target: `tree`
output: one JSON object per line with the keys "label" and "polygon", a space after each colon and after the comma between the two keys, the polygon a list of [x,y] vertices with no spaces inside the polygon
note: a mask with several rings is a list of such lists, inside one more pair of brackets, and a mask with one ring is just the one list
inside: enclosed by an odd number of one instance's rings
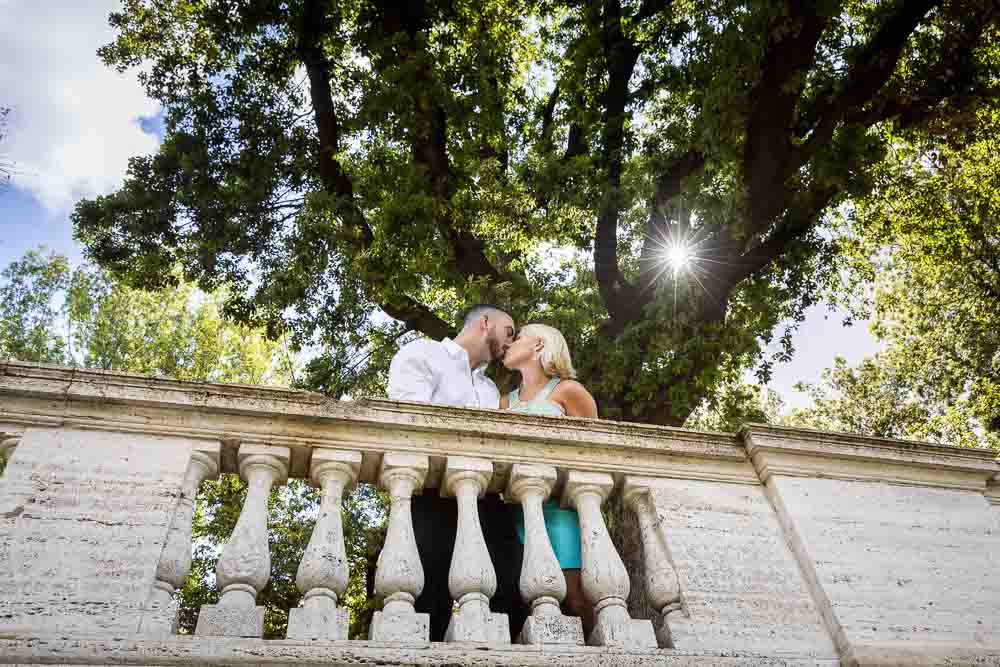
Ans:
{"label": "tree", "polygon": [[57,333],[59,312],[54,303],[56,296],[67,288],[69,280],[69,266],[66,258],[56,255],[46,256],[37,251],[29,251],[24,257],[13,262],[0,273],[0,358],[56,363],[64,361],[66,353],[66,339]]}
{"label": "tree", "polygon": [[712,397],[693,411],[684,424],[684,428],[721,432],[736,432],[749,423],[781,423],[784,418],[784,403],[778,393],[766,387],[742,382],[724,385],[717,390]]}
{"label": "tree", "polygon": [[[67,364],[109,370],[129,371],[189,380],[288,385],[293,384],[294,361],[288,356],[282,341],[269,341],[261,331],[226,322],[220,315],[221,294],[198,294],[190,283],[149,293],[124,287],[106,274],[86,266],[72,268],[65,256],[32,250],[0,272],[0,351],[2,358]],[[289,609],[297,606],[302,596],[295,586],[296,571],[312,532],[318,511],[319,491],[303,480],[293,480],[270,494],[268,518],[273,577],[257,599],[265,608],[265,630],[268,637],[284,636]],[[237,475],[223,474],[218,481],[206,481],[198,494],[193,529],[195,551],[191,573],[180,593],[180,631],[193,632],[201,605],[218,601],[214,569],[222,548],[235,526],[246,494],[246,485]],[[366,634],[372,611],[373,568],[384,537],[385,499],[369,486],[359,486],[344,502],[344,523],[351,577],[344,603],[351,612],[353,637]]]}
{"label": "tree", "polygon": [[785,424],[867,435],[877,437],[930,441],[959,446],[979,446],[974,419],[961,407],[936,404],[921,397],[908,380],[906,373],[894,365],[891,354],[871,357],[864,360],[855,368],[848,367],[844,358],[838,357],[833,368],[824,370],[822,384],[799,383],[796,388],[809,394],[813,405],[795,410],[781,421]]}
{"label": "tree", "polygon": [[0,272],[0,354],[1,358],[75,365],[106,370],[122,370],[187,380],[290,385],[294,380],[294,363],[281,341],[271,341],[261,331],[223,321],[220,308],[223,294],[198,294],[193,285],[185,283],[156,293],[132,289],[116,282],[109,274],[85,265],[73,269],[65,256],[41,251],[30,251]]}
{"label": "tree", "polygon": [[[605,417],[678,425],[718,385],[733,382],[755,364],[766,380],[770,362],[761,352],[783,320],[799,321],[831,275],[834,246],[819,227],[829,210],[869,194],[898,135],[933,143],[969,112],[992,103],[998,88],[997,6],[992,0],[673,2],[669,0],[560,2],[304,0],[181,4],[131,0],[110,18],[118,38],[99,52],[108,64],[123,69],[143,64],[145,90],[164,105],[166,134],[158,154],[134,158],[119,192],[79,203],[72,217],[91,258],[135,286],[160,286],[178,280],[175,267],[207,292],[227,283],[226,314],[324,350],[310,370],[310,384],[335,394],[376,390],[397,341],[408,331],[439,338],[453,333],[457,312],[473,301],[509,303],[521,320],[543,319],[562,328]],[[786,356],[793,326],[781,334]]]}
{"label": "tree", "polygon": [[[992,111],[967,117],[961,128],[943,144],[899,144],[877,175],[878,194],[860,200],[840,222],[845,257],[850,259],[846,292],[861,315],[873,314],[875,333],[888,343],[881,364],[892,375],[892,381],[914,393],[938,420],[948,419],[981,436],[982,443],[1000,446],[1000,210],[1000,144],[996,139],[1000,118]],[[858,284],[874,284],[870,299],[858,301]],[[969,442],[969,437],[956,433],[948,440]]]}

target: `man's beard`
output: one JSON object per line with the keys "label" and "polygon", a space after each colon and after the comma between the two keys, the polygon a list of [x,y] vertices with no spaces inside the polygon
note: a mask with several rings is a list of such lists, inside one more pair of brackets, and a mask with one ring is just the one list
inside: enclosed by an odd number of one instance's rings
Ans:
{"label": "man's beard", "polygon": [[492,362],[501,362],[504,356],[504,352],[503,347],[497,339],[495,329],[491,329],[487,336],[487,343],[490,350]]}

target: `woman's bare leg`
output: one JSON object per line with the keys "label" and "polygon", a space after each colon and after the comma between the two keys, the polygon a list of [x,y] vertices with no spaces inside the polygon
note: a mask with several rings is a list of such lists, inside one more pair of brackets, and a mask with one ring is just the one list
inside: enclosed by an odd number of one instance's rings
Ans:
{"label": "woman's bare leg", "polygon": [[563,569],[567,587],[567,593],[562,606],[566,615],[580,617],[582,622],[584,635],[588,637],[595,624],[594,608],[586,599],[582,586],[581,569]]}

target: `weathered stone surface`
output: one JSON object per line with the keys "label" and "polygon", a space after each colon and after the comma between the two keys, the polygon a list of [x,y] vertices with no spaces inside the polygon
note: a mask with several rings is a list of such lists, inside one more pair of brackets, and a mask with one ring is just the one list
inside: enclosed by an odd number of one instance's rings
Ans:
{"label": "weathered stone surface", "polygon": [[877,642],[962,642],[971,647],[993,646],[1000,650],[1000,580],[995,575],[1000,569],[1000,538],[992,522],[990,507],[978,492],[869,482],[774,476],[769,482],[775,504],[801,557],[805,569],[816,582],[845,649]]}
{"label": "weathered stone surface", "polygon": [[486,545],[478,512],[477,499],[484,494],[492,474],[492,464],[486,460],[467,457],[448,457],[442,491],[444,495],[457,497],[458,511],[455,545],[449,571],[449,590],[458,607],[452,616],[445,634],[445,641],[511,642],[511,633],[507,614],[490,613],[489,602],[497,587],[496,573]]}
{"label": "weathered stone surface", "polygon": [[287,639],[318,640],[348,640],[349,614],[346,608],[311,608],[301,607],[290,610],[287,634]]}
{"label": "weathered stone surface", "polygon": [[596,617],[595,626],[587,640],[588,644],[630,648],[635,649],[652,648],[658,646],[649,620],[634,620],[629,616],[626,603],[630,588],[628,573],[609,535],[600,507],[616,485],[610,474],[569,470],[562,503],[575,505],[580,520],[582,566],[581,579],[586,598],[594,607]]}
{"label": "weathered stone surface", "polygon": [[246,607],[238,606],[226,606],[218,604],[216,605],[202,605],[198,618],[195,634],[199,636],[214,636],[258,638],[262,636],[265,610],[263,606]]}
{"label": "weathered stone surface", "polygon": [[542,504],[549,496],[558,476],[556,467],[533,464],[513,464],[507,483],[506,494],[507,500],[521,503],[524,523],[524,547],[522,567],[519,579],[519,590],[523,599],[532,605],[532,614],[525,622],[517,638],[519,643],[549,643],[583,645],[584,639],[581,619],[562,615],[560,605],[567,593],[566,581],[549,539],[545,525]]}
{"label": "weathered stone surface", "polygon": [[144,615],[140,623],[139,633],[145,636],[156,637],[168,636],[176,632],[179,604],[174,598],[174,592],[182,587],[188,576],[192,560],[191,532],[196,498],[200,484],[207,476],[217,476],[221,444],[217,442],[198,443],[191,454],[181,491],[165,544],[156,569],[156,578],[146,602]]}
{"label": "weathered stone surface", "polygon": [[428,470],[428,457],[410,454],[387,453],[381,460],[379,478],[380,486],[389,491],[391,504],[385,543],[378,560],[375,581],[375,594],[384,597],[383,611],[375,613],[370,630],[371,639],[386,641],[426,641],[429,637],[429,615],[414,612],[414,603],[424,586],[424,576],[412,524],[411,501],[414,491],[422,487]]}
{"label": "weathered stone surface", "polygon": [[[0,486],[0,664],[252,664],[601,665],[838,665],[987,665],[1000,665],[997,563],[1000,528],[1000,472],[993,452],[756,426],[739,436],[586,420],[563,420],[381,401],[338,402],[305,392],[175,381],[0,362],[0,436],[18,437],[18,446]],[[249,441],[286,447],[288,474],[306,476],[314,450],[359,452],[361,480],[381,479],[394,496],[387,547],[392,563],[375,583],[387,600],[372,634],[396,642],[266,641],[232,638],[178,637],[160,641],[136,638],[145,601],[146,620],[165,626],[172,610],[159,583],[177,581],[184,567],[183,539],[166,540],[170,525],[179,523],[177,499],[193,442],[223,441],[220,464],[225,473],[237,469],[236,443]],[[448,457],[476,457],[493,466],[488,489],[501,490],[515,477],[515,463],[549,466],[545,484],[566,485],[564,500],[588,485],[584,542],[592,553],[588,588],[599,600],[614,599],[594,640],[610,646],[464,644],[426,644],[427,619],[411,612],[422,583],[408,519],[409,498],[416,488],[445,486]],[[632,554],[652,559],[628,584],[605,536],[599,501],[622,490],[623,475],[652,479]],[[652,648],[646,623],[627,651],[615,642],[632,631],[623,601],[639,585],[658,608],[681,606],[657,626],[660,645],[676,644],[672,651]],[[306,565],[303,585],[335,602],[341,570],[314,567]],[[259,627],[254,571],[233,593],[245,599],[250,616],[219,623]],[[554,598],[558,587],[540,586],[552,567],[528,569],[532,595]],[[486,595],[483,577],[463,576],[462,595]]]}
{"label": "weathered stone surface", "polygon": [[65,633],[137,633],[143,606],[154,580],[155,571],[177,505],[191,449],[191,440],[161,436],[65,429],[28,429],[22,436],[15,455],[0,484],[0,506],[9,510],[0,521],[0,632],[24,633],[58,628]]}
{"label": "weathered stone surface", "polygon": [[[255,599],[270,578],[270,548],[267,521],[267,504],[271,488],[286,481],[290,455],[288,448],[256,443],[240,443],[238,458],[241,477],[247,481],[247,491],[237,523],[223,549],[216,567],[216,583],[222,593],[218,605],[203,605],[196,628],[196,634],[250,637],[261,637],[263,630],[263,608],[255,606]],[[256,621],[259,610],[260,622]]]}
{"label": "weathered stone surface", "polygon": [[369,633],[372,641],[379,642],[403,642],[428,641],[429,635],[429,615],[425,613],[420,613],[405,611],[392,613],[381,611],[375,611]]}
{"label": "weathered stone surface", "polygon": [[[675,650],[626,651],[610,648],[545,645],[410,643],[392,645],[378,642],[311,642],[204,637],[178,637],[161,641],[70,639],[52,637],[33,637],[20,639],[0,639],[0,664],[53,664],[53,655],[64,665],[109,664],[146,666],[229,665],[251,664],[289,667],[297,665],[335,666],[346,665],[501,667],[552,667],[566,665],[581,667],[836,667],[839,662],[794,654],[766,655],[743,651],[709,652],[690,652]],[[982,654],[981,665],[1000,665],[1000,655]]]}
{"label": "weathered stone surface", "polygon": [[296,585],[305,595],[303,607],[290,611],[287,633],[288,638],[307,639],[346,639],[348,630],[348,612],[337,608],[337,601],[343,594],[350,579],[341,517],[344,488],[356,480],[362,457],[359,452],[318,450],[313,453],[311,464],[311,475],[314,481],[323,491],[320,513],[297,571]]}
{"label": "weathered stone surface", "polygon": [[674,648],[666,617],[681,608],[680,591],[675,568],[666,543],[666,537],[652,501],[652,490],[657,480],[627,476],[625,480],[624,495],[626,503],[635,514],[640,530],[642,558],[643,562],[641,582],[644,595],[652,609],[650,614],[658,644],[661,648]]}
{"label": "weathered stone surface", "polygon": [[997,474],[996,452],[986,449],[946,446],[912,441],[871,438],[865,436],[807,429],[799,429],[752,425],[745,430],[746,449],[762,482],[766,482],[772,475],[807,477],[819,477],[852,481],[861,480],[898,484],[974,490],[982,493],[990,479]]}
{"label": "weathered stone surface", "polygon": [[657,646],[657,641],[651,621],[646,619],[632,619],[627,616],[627,612],[623,606],[621,620],[610,621],[607,616],[599,616],[588,642],[590,645],[597,646],[613,647],[633,650]]}
{"label": "weathered stone surface", "polygon": [[488,606],[471,603],[465,603],[452,616],[445,634],[445,642],[466,642],[511,643],[510,623],[507,614],[489,612]]}
{"label": "weathered stone surface", "polygon": [[718,650],[790,651],[831,658],[838,654],[806,585],[762,487],[691,480],[660,479],[651,492],[652,501],[675,567],[684,609],[667,616],[675,649]]}
{"label": "weathered stone surface", "polygon": [[562,615],[552,616],[528,616],[517,639],[517,643],[528,644],[551,644],[584,645],[585,641],[581,618]]}
{"label": "weathered stone surface", "polygon": [[[89,428],[126,429],[227,440],[278,438],[292,449],[291,476],[302,477],[308,475],[308,453],[315,447],[361,450],[365,456],[361,481],[375,482],[382,453],[392,451],[439,457],[451,455],[483,457],[497,464],[529,460],[603,470],[617,469],[625,459],[631,474],[665,474],[706,479],[756,479],[743,446],[736,434],[712,434],[621,422],[575,419],[570,424],[549,418],[491,410],[474,410],[427,404],[372,400],[343,402],[316,393],[278,388],[155,379],[131,373],[80,370],[11,361],[0,363],[0,420],[9,412],[38,423],[84,424]],[[235,465],[222,470],[235,473]]]}

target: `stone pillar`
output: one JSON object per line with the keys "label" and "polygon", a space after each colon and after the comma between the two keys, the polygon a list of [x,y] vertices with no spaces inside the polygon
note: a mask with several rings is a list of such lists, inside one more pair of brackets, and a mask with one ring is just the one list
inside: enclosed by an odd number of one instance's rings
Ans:
{"label": "stone pillar", "polygon": [[613,490],[614,482],[611,474],[570,471],[563,499],[577,509],[580,519],[582,558],[582,584],[587,599],[595,606],[596,624],[588,640],[589,645],[637,649],[658,647],[651,621],[647,620],[634,620],[629,616],[626,603],[630,588],[627,571],[611,540],[601,512],[601,506]]}
{"label": "stone pillar", "polygon": [[509,620],[506,614],[495,614],[490,611],[489,602],[497,587],[496,574],[484,538],[478,512],[478,498],[484,494],[493,473],[492,463],[488,460],[468,457],[447,457],[442,495],[456,497],[458,504],[456,540],[449,572],[449,590],[459,609],[454,612],[445,635],[445,641],[510,642]]}
{"label": "stone pillar", "polygon": [[645,577],[645,588],[649,601],[658,613],[653,622],[658,643],[661,648],[672,648],[673,644],[667,620],[668,614],[681,609],[681,603],[678,579],[671,560],[651,496],[651,491],[647,481],[642,478],[626,477],[625,488],[625,503],[637,514],[643,547],[643,558]]}
{"label": "stone pillar", "polygon": [[14,452],[20,441],[20,436],[14,435],[5,435],[0,437],[0,458],[4,463],[3,473],[5,472],[10,463]]}
{"label": "stone pillar", "polygon": [[414,612],[414,602],[423,589],[424,575],[414,534],[411,511],[411,500],[414,492],[422,489],[429,467],[428,456],[390,452],[383,456],[379,476],[379,486],[389,491],[391,499],[390,514],[385,543],[378,560],[375,583],[376,595],[384,598],[383,610],[374,613],[368,638],[377,641],[429,641],[429,614]]}
{"label": "stone pillar", "polygon": [[338,598],[343,595],[349,581],[349,570],[343,532],[341,505],[344,491],[357,480],[362,460],[361,452],[314,449],[311,462],[311,478],[323,491],[320,514],[297,572],[296,585],[304,595],[303,606],[290,610],[287,633],[287,639],[344,640],[348,638],[349,615],[346,609],[337,607]]}
{"label": "stone pillar", "polygon": [[172,519],[164,547],[157,566],[154,584],[146,603],[138,634],[151,637],[166,637],[176,633],[177,623],[177,606],[173,599],[174,592],[183,586],[188,576],[192,562],[191,545],[192,523],[197,493],[202,481],[219,474],[220,443],[212,442],[197,445],[191,453],[176,510]]}
{"label": "stone pillar", "polygon": [[287,478],[290,450],[286,447],[251,444],[240,445],[238,456],[240,475],[249,483],[246,498],[236,526],[222,553],[216,569],[217,584],[222,590],[222,597],[217,605],[202,605],[196,629],[196,635],[250,637],[261,637],[263,633],[264,606],[256,606],[256,596],[268,582],[270,574],[270,558],[267,525],[267,503],[270,491],[275,484],[283,484]]}
{"label": "stone pillar", "polygon": [[513,464],[506,492],[507,498],[521,503],[524,516],[524,551],[519,587],[523,599],[531,605],[531,614],[527,619],[517,639],[518,644],[585,644],[581,618],[564,616],[559,607],[567,592],[564,575],[550,542],[545,526],[542,504],[549,496],[557,478],[556,467],[546,465]]}

